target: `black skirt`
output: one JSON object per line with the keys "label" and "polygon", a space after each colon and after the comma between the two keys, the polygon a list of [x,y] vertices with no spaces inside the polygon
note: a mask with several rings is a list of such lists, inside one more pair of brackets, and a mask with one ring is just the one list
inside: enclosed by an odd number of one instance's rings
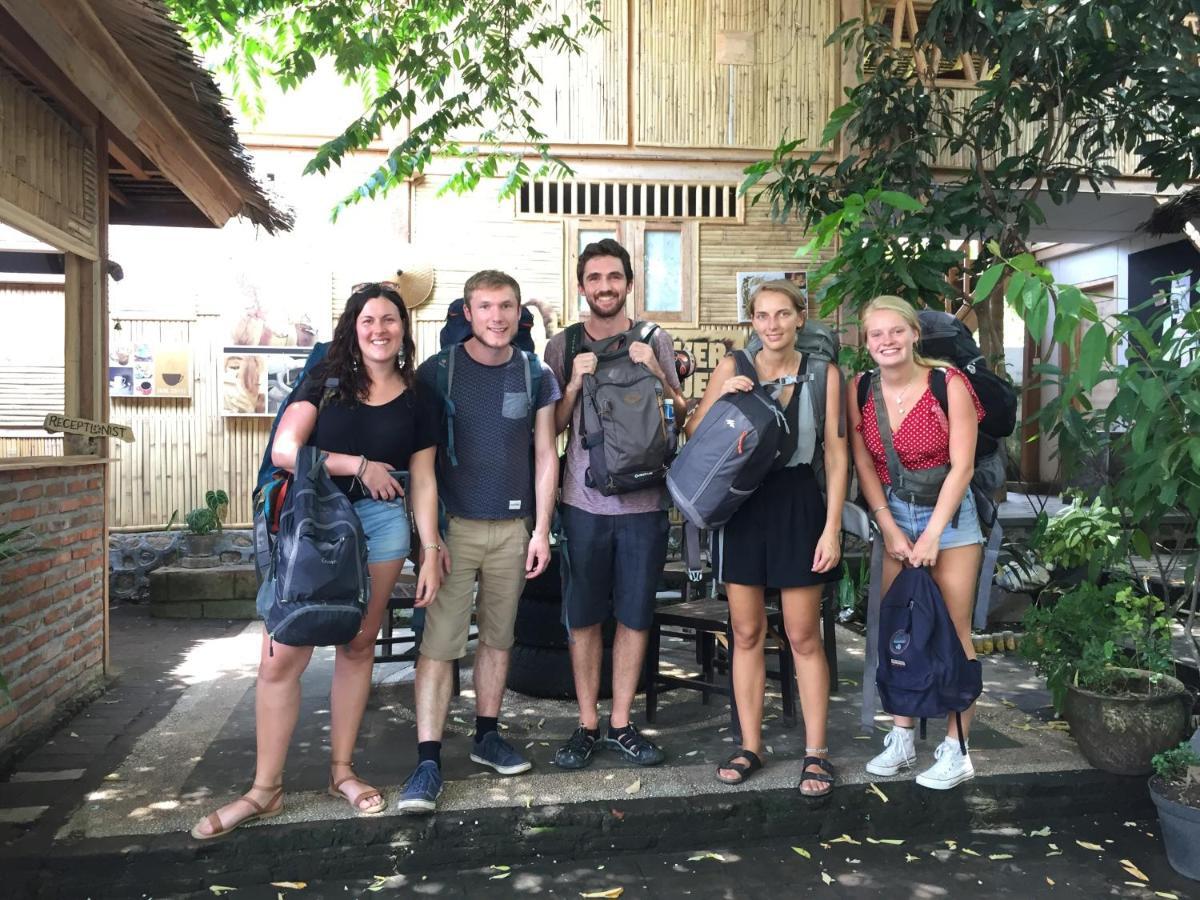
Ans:
{"label": "black skirt", "polygon": [[841,564],[827,573],[814,573],[812,567],[816,545],[825,526],[826,506],[812,466],[801,465],[774,471],[726,524],[713,535],[713,575],[719,582],[775,588],[801,587],[836,582],[843,576]]}

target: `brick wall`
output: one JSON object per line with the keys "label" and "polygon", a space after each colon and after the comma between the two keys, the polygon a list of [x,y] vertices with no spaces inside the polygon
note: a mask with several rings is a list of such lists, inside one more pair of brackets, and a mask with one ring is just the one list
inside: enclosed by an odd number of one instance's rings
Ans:
{"label": "brick wall", "polygon": [[53,721],[60,712],[94,690],[103,678],[103,589],[106,560],[103,518],[105,496],[102,464],[0,470],[0,530],[27,525],[38,535],[41,551],[0,563],[0,669],[9,683],[10,703],[0,694],[0,756],[21,737]]}

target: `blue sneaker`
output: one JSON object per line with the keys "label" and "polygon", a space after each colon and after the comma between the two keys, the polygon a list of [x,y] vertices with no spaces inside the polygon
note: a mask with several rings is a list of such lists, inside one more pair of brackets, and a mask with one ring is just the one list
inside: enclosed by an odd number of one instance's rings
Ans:
{"label": "blue sneaker", "polygon": [[404,785],[403,793],[397,804],[397,809],[404,814],[426,814],[434,812],[436,808],[436,801],[443,788],[443,779],[438,765],[430,759],[419,763]]}
{"label": "blue sneaker", "polygon": [[489,731],[478,741],[474,741],[470,757],[472,761],[492,768],[502,775],[513,775],[525,772],[532,768],[532,763],[523,757],[496,731]]}

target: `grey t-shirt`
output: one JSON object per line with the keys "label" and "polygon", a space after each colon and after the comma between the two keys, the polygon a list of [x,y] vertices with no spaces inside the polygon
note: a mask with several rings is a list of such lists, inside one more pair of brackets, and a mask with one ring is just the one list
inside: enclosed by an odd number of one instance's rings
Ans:
{"label": "grey t-shirt", "polygon": [[[455,412],[454,437],[457,466],[451,466],[443,451],[438,454],[438,490],[449,514],[465,518],[494,520],[532,517],[536,513],[530,451],[531,441],[524,366],[520,352],[515,350],[509,361],[496,367],[476,362],[461,345],[454,347],[454,374],[451,391]],[[540,362],[542,377],[535,405],[539,409],[558,400],[561,395],[557,382],[545,364]],[[437,356],[418,367],[418,382],[437,391]],[[443,449],[446,444],[444,405],[439,443]]]}
{"label": "grey t-shirt", "polygon": [[[597,489],[588,487],[584,481],[588,465],[588,453],[577,438],[580,426],[581,406],[577,400],[572,414],[570,434],[562,482],[561,498],[563,503],[597,515],[611,515],[632,514],[657,511],[667,508],[666,486],[658,486],[621,494],[606,496]],[[672,338],[666,331],[660,328],[650,337],[657,359],[671,387],[679,391]],[[567,383],[565,368],[566,331],[562,330],[553,336],[546,347],[545,361],[563,386]]]}

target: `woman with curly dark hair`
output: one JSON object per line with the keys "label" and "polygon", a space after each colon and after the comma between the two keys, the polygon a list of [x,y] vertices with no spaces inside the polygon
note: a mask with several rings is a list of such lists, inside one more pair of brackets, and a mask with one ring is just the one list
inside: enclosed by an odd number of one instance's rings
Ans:
{"label": "woman with curly dark hair", "polygon": [[[331,769],[329,793],[345,800],[361,815],[379,814],[387,807],[381,793],[352,772],[351,757],[370,689],[375,639],[411,543],[405,501],[411,502],[423,549],[417,582],[416,607],[428,606],[438,591],[441,576],[434,463],[439,411],[435,401],[415,384],[415,349],[407,310],[396,285],[388,282],[356,285],[337,324],[327,359],[313,368],[282,415],[272,447],[273,463],[294,472],[298,449],[309,444],[327,453],[326,466],[334,481],[353,503],[367,537],[371,591],[362,630],[349,644],[337,647],[331,694]],[[300,708],[300,679],[314,648],[270,644],[264,632],[256,692],[257,757],[254,784],[245,795],[201,820],[190,833],[200,841],[216,838],[253,819],[270,817],[282,811],[282,777],[287,750]],[[396,472],[410,471],[410,496],[406,498]]]}

